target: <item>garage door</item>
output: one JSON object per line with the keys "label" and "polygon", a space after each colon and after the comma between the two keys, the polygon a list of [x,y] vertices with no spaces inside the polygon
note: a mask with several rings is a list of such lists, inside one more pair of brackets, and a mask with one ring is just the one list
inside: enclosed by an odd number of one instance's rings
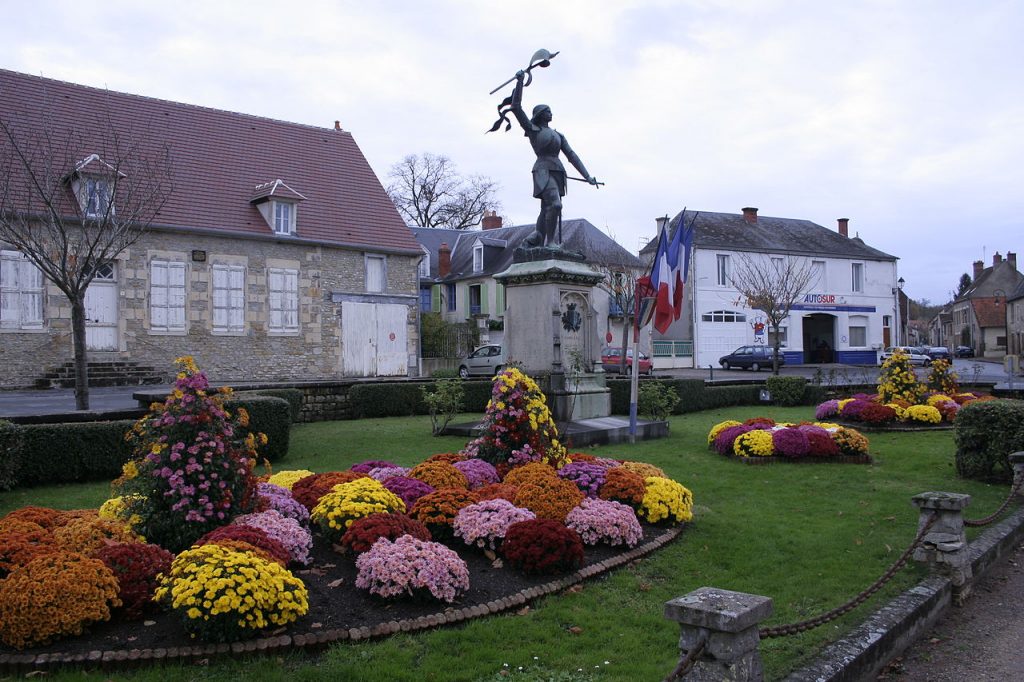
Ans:
{"label": "garage door", "polygon": [[398,304],[379,304],[355,302],[343,302],[341,320],[342,335],[341,374],[348,377],[402,376],[408,375],[407,324],[409,307]]}

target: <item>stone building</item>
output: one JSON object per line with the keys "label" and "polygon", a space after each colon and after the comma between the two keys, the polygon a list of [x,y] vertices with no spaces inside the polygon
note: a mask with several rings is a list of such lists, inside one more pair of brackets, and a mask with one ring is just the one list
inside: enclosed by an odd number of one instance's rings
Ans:
{"label": "stone building", "polygon": [[[170,154],[173,188],[149,229],[129,248],[99,269],[86,295],[88,354],[93,367],[111,360],[123,366],[144,365],[166,374],[175,358],[189,353],[213,380],[299,380],[408,375],[417,371],[417,263],[423,254],[350,134],[339,127],[322,128],[103,90],[0,70],[0,116],[24,130],[46,130],[55,137],[69,140],[68,155],[80,172],[68,167],[68,201],[95,201],[74,189],[88,178],[90,191],[103,192],[102,175],[90,176],[88,168],[102,162],[104,151],[90,129],[100,119],[125,136],[138,135],[149,150],[165,149]],[[68,299],[10,244],[0,244],[0,387],[45,383],[48,371],[72,360]]]}
{"label": "stone building", "polygon": [[977,357],[1000,358],[1007,354],[1007,343],[1013,339],[1012,331],[1017,323],[1014,317],[1019,305],[1013,298],[1021,293],[1017,290],[1024,282],[1024,274],[1018,271],[1016,253],[1008,251],[1005,260],[1000,252],[993,254],[991,266],[986,267],[984,262],[980,260],[973,262],[973,280],[971,286],[951,303],[951,321],[949,327],[949,336],[952,345],[971,347]]}

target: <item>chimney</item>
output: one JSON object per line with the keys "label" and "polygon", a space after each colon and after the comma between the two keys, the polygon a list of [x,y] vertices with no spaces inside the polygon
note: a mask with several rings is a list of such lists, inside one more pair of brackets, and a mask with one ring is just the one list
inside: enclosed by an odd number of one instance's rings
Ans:
{"label": "chimney", "polygon": [[849,218],[837,218],[838,228],[838,232],[843,236],[849,238],[848,229]]}
{"label": "chimney", "polygon": [[1007,262],[1009,263],[1011,268],[1015,271],[1017,270],[1016,253],[1014,252],[1008,252],[1006,258]]}
{"label": "chimney", "polygon": [[1002,256],[999,252],[995,252],[993,256],[993,267],[994,267],[1002,262]]}
{"label": "chimney", "polygon": [[742,207],[743,216],[744,220],[750,224],[757,224],[757,214],[758,208],[754,207]]}
{"label": "chimney", "polygon": [[496,215],[496,211],[485,211],[481,223],[483,230],[490,230],[502,227],[502,218]]}
{"label": "chimney", "polygon": [[334,125],[334,129],[339,131],[342,129],[340,124],[340,120],[335,120]]}
{"label": "chimney", "polygon": [[451,266],[451,250],[447,243],[442,243],[438,250],[438,276],[443,279],[450,274]]}
{"label": "chimney", "polygon": [[984,270],[984,264],[982,260],[978,260],[973,262],[973,279],[976,281],[981,275]]}
{"label": "chimney", "polygon": [[657,232],[656,238],[660,237],[663,229],[668,229],[670,223],[670,219],[668,215],[662,217],[656,218]]}

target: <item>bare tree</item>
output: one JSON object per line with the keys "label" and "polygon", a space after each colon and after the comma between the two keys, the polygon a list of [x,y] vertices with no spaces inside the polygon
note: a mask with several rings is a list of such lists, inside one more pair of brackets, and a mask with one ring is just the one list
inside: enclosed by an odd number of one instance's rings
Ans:
{"label": "bare tree", "polygon": [[482,175],[461,176],[453,163],[447,156],[425,153],[421,156],[409,155],[390,169],[388,176],[389,182],[387,193],[403,218],[414,225],[429,228],[467,229],[480,223],[486,210],[500,211],[500,203],[496,198],[497,182]]}
{"label": "bare tree", "polygon": [[641,275],[627,267],[608,265],[595,266],[599,273],[604,274],[604,278],[597,286],[609,294],[611,300],[621,311],[623,318],[623,325],[621,343],[620,366],[619,372],[624,376],[627,372],[627,350],[629,342],[629,333],[633,328],[635,321],[636,286],[637,280]]}
{"label": "bare tree", "polygon": [[749,308],[762,311],[773,333],[773,373],[779,375],[778,356],[780,346],[779,329],[782,322],[788,317],[793,306],[807,291],[814,282],[816,275],[813,265],[808,259],[789,256],[783,257],[741,253],[738,259],[738,264],[730,278],[731,285],[738,290]]}
{"label": "bare tree", "polygon": [[89,399],[85,304],[86,291],[96,274],[141,237],[171,192],[169,150],[146,140],[146,135],[133,136],[117,129],[108,116],[98,116],[95,121],[78,121],[81,130],[58,129],[45,113],[36,119],[17,121],[0,117],[0,241],[18,251],[66,296],[70,304],[75,373],[75,409],[89,409]]}

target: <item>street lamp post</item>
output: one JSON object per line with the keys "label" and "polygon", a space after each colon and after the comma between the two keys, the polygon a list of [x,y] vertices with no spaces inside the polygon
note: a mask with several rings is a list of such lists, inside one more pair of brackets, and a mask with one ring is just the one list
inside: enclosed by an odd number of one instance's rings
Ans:
{"label": "street lamp post", "polygon": [[909,314],[909,306],[907,306],[907,314],[905,315],[902,310],[903,291],[905,283],[905,279],[901,276],[897,281],[897,345],[907,345],[906,319]]}

